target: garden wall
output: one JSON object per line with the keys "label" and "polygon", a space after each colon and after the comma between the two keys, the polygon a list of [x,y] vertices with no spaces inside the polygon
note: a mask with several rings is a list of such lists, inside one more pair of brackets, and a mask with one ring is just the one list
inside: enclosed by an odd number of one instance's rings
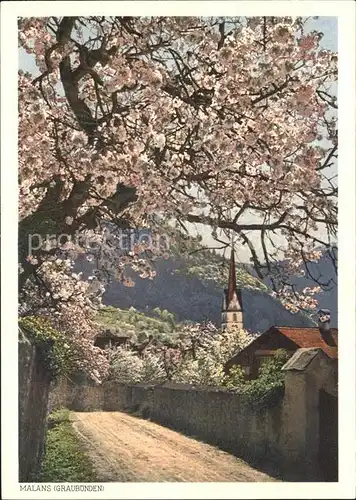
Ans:
{"label": "garden wall", "polygon": [[263,465],[263,469],[272,473],[280,469],[281,454],[279,446],[282,423],[283,404],[262,413],[253,412],[243,405],[240,396],[224,390],[199,388],[189,385],[173,384],[153,385],[145,384],[129,385],[107,382],[100,386],[79,386],[63,381],[52,390],[50,397],[50,406],[51,410],[64,406],[74,411],[129,411],[207,442],[244,458],[251,463]]}
{"label": "garden wall", "polygon": [[44,363],[41,347],[34,345],[24,338],[19,343],[19,457],[19,482],[26,482],[35,480],[39,472],[44,446],[46,427],[46,417],[51,376]]}
{"label": "garden wall", "polygon": [[[209,443],[228,451],[271,474],[277,474],[285,480],[298,481],[334,481],[337,476],[337,422],[327,428],[329,409],[325,410],[320,404],[321,390],[329,394],[328,404],[337,414],[337,365],[319,349],[298,349],[283,369],[285,373],[285,392],[283,400],[277,405],[262,411],[253,410],[245,404],[241,396],[220,388],[216,389],[169,383],[126,385],[107,381],[101,386],[80,385],[62,381],[50,393],[50,410],[63,406],[76,411],[128,411]],[[332,471],[326,471],[321,460],[329,448],[328,462],[332,465]]]}

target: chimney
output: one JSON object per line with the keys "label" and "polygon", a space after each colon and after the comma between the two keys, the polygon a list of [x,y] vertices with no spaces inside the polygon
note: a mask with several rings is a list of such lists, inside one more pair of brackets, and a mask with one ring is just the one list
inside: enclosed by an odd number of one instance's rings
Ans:
{"label": "chimney", "polygon": [[326,309],[320,309],[318,312],[318,326],[321,334],[324,334],[330,331],[330,319],[331,315],[330,310]]}

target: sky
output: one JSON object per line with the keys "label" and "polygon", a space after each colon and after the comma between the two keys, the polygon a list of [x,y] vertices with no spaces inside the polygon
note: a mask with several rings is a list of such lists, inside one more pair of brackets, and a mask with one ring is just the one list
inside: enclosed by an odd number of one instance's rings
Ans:
{"label": "sky", "polygon": [[[324,36],[320,44],[326,49],[337,51],[337,18],[331,17],[321,17],[317,19],[310,18],[307,23],[307,27],[310,31],[313,30],[317,30],[323,32]],[[34,62],[34,59],[30,56],[21,48],[19,50],[19,68],[25,71],[28,71],[34,75],[38,74],[38,70]]]}
{"label": "sky", "polygon": [[[325,33],[320,43],[323,48],[337,52],[338,47],[337,24],[337,18],[333,17],[319,17],[319,19],[309,19],[306,25],[306,29],[310,31],[316,30]],[[218,247],[222,245],[215,241],[211,236],[211,228],[201,225],[195,225],[195,229],[191,224],[190,228],[193,233],[198,233],[203,236],[203,244],[209,247]],[[235,249],[236,261],[244,263],[249,262],[251,255],[249,250],[244,246],[239,246],[237,249],[235,245]],[[254,236],[249,235],[249,237],[254,244],[257,250],[260,248],[259,237],[259,233]],[[335,163],[335,169],[338,167]]]}
{"label": "sky", "polygon": [[[320,43],[321,47],[331,50],[336,52],[338,48],[337,17],[320,17],[317,19],[313,18],[309,18],[305,27],[307,31],[317,30],[322,32],[324,35]],[[194,234],[199,233],[203,238],[203,244],[209,247],[218,247],[222,245],[215,241],[211,236],[211,228],[201,225],[195,225],[187,224],[188,229]],[[39,74],[38,70],[34,62],[34,58],[26,53],[22,48],[19,48],[19,69],[30,72],[35,76]],[[237,261],[242,262],[248,262],[250,258],[250,251],[245,247],[238,247],[240,248],[235,248]],[[258,249],[260,246],[258,240],[259,236],[256,234],[256,239],[252,237],[251,239],[255,244]],[[335,164],[335,171],[337,168],[337,164]]]}

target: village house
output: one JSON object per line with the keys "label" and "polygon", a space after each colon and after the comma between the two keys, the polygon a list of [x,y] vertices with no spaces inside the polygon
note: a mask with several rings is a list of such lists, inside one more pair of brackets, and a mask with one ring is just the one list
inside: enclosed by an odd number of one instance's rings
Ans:
{"label": "village house", "polygon": [[117,347],[126,344],[130,338],[130,334],[126,334],[121,332],[119,334],[109,329],[103,329],[96,335],[94,341],[94,345],[102,349]]}
{"label": "village house", "polygon": [[[297,350],[301,348],[320,348],[336,365],[338,354],[338,330],[334,328],[330,328],[330,312],[324,309],[319,311],[319,322],[318,327],[302,328],[283,326],[272,326],[266,331],[253,340],[248,346],[238,352],[228,360],[225,366],[225,371],[228,372],[234,365],[240,365],[243,369],[247,379],[253,379],[257,377],[259,369],[263,363],[272,358],[278,349],[283,349],[292,355]],[[237,328],[243,328],[243,308],[241,290],[238,290],[236,284],[236,274],[234,253],[232,250],[230,262],[228,287],[224,292],[224,297],[222,311],[222,329]]]}

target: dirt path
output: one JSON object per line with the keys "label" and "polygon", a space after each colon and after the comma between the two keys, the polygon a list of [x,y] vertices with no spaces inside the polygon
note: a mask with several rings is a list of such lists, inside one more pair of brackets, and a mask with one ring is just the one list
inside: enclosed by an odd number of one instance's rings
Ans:
{"label": "dirt path", "polygon": [[176,432],[151,422],[120,412],[87,412],[83,413],[74,413],[74,427],[84,442],[96,468],[100,481],[127,482],[165,482],[169,481],[184,482],[250,482],[273,481],[274,479],[254,469],[241,460],[209,445],[184,436]]}

